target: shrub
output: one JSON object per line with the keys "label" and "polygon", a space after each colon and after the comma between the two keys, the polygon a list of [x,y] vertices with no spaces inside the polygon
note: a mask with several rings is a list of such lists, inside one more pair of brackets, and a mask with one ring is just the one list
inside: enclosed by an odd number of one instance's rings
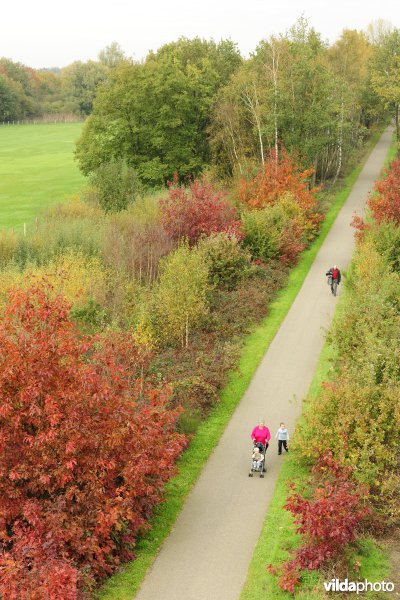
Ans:
{"label": "shrub", "polygon": [[100,255],[102,220],[104,214],[82,203],[79,199],[74,198],[69,202],[49,208],[41,218],[37,220],[36,224],[29,227],[26,237],[21,234],[15,236],[12,254],[10,255],[10,239],[8,244],[7,259],[4,254],[0,255],[3,269],[14,265],[21,270],[34,266],[41,267],[46,265],[61,254],[71,252],[76,252],[89,257]]}
{"label": "shrub", "polygon": [[95,198],[102,209],[106,212],[117,212],[126,209],[137,197],[143,193],[142,185],[136,171],[122,159],[115,159],[108,162],[101,164],[90,177],[90,182],[95,192]]}
{"label": "shrub", "polygon": [[268,260],[279,257],[281,231],[276,221],[281,217],[281,211],[280,207],[275,208],[267,207],[258,211],[247,211],[242,214],[244,239],[243,242],[245,248],[249,249],[253,258],[256,259]]}
{"label": "shrub", "polygon": [[168,198],[161,201],[161,220],[168,234],[175,240],[187,239],[190,245],[194,245],[201,236],[219,232],[225,232],[241,238],[241,226],[236,209],[227,202],[225,192],[216,191],[211,182],[195,180],[187,188],[177,185],[170,185]]}
{"label": "shrub", "polygon": [[305,248],[307,240],[306,224],[301,210],[291,197],[287,195],[281,198],[276,204],[256,211],[244,211],[243,218],[244,246],[250,250],[253,258],[268,261],[272,259],[278,259],[287,264],[294,264],[299,253]]}
{"label": "shrub", "polygon": [[157,279],[159,270],[160,259],[170,252],[174,245],[171,239],[161,225],[157,222],[144,223],[131,221],[121,227],[119,222],[113,222],[108,225],[105,232],[102,251],[105,262],[116,271],[124,271],[129,277],[137,279],[141,283],[150,283]]}
{"label": "shrub", "polygon": [[94,257],[88,258],[78,252],[71,251],[57,257],[45,266],[41,267],[29,267],[22,271],[12,268],[8,268],[0,273],[0,289],[3,300],[7,298],[6,292],[13,287],[19,287],[25,289],[32,285],[32,281],[47,281],[52,285],[56,293],[64,295],[68,301],[78,307],[82,307],[91,300],[104,304],[107,280],[107,273],[99,259]]}
{"label": "shrub", "polygon": [[400,225],[400,158],[393,160],[389,168],[385,174],[375,185],[375,191],[371,196],[368,203],[374,218],[377,223],[381,223],[385,221],[393,221],[395,224]]}
{"label": "shrub", "polygon": [[400,227],[392,222],[383,222],[379,228],[373,228],[371,234],[378,252],[383,256],[392,270],[400,274]]}
{"label": "shrub", "polygon": [[[284,508],[293,514],[298,533],[302,535],[302,542],[300,547],[294,551],[292,559],[283,564],[280,575],[280,585],[282,589],[294,593],[295,587],[300,585],[301,570],[312,570],[317,569],[343,553],[347,545],[356,539],[358,529],[370,512],[365,505],[365,492],[355,484],[351,477],[352,471],[350,467],[342,467],[328,452],[318,460],[313,470],[315,480],[312,485],[312,494],[311,499],[297,492],[294,486]],[[270,566],[270,570],[276,574],[276,570]]]}
{"label": "shrub", "polygon": [[225,233],[218,233],[202,239],[199,243],[199,249],[203,254],[209,270],[209,276],[210,282],[213,286],[224,285],[232,288],[249,270],[251,257],[249,252],[241,248],[236,237]]}
{"label": "shrub", "polygon": [[321,216],[316,212],[317,202],[315,195],[317,188],[309,189],[309,179],[314,169],[303,170],[295,158],[291,157],[287,151],[281,148],[278,159],[273,151],[258,172],[254,179],[250,181],[243,179],[241,183],[240,196],[241,201],[251,208],[259,209],[278,203],[283,196],[290,194],[306,216],[311,229],[316,229],[321,220]]}
{"label": "shrub", "polygon": [[131,387],[132,369],[138,360],[134,344],[125,337],[94,340],[79,336],[69,318],[70,305],[46,287],[38,286],[25,291],[16,290],[11,293],[0,328],[0,568],[2,573],[0,595],[5,598],[22,600],[83,597],[86,585],[110,573],[120,562],[131,558],[136,535],[142,530],[153,507],[161,498],[163,485],[173,473],[175,460],[184,445],[184,438],[175,433],[175,422],[179,412],[166,409],[170,397],[164,388],[158,391],[140,382]]}
{"label": "shrub", "polygon": [[110,316],[106,310],[99,304],[90,298],[87,303],[80,306],[72,307],[71,314],[74,320],[78,322],[82,330],[89,332],[97,331],[102,329],[110,323]]}
{"label": "shrub", "polygon": [[208,268],[204,261],[201,253],[196,249],[191,249],[184,242],[161,262],[161,273],[159,283],[155,293],[155,307],[157,318],[157,328],[164,343],[180,341],[182,346],[188,346],[190,332],[199,323],[201,319],[208,311],[207,293],[208,289]]}

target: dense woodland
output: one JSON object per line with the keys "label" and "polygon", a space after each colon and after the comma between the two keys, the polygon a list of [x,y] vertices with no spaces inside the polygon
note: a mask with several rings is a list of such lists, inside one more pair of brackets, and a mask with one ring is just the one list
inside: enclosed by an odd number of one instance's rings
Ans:
{"label": "dense woodland", "polygon": [[[161,501],[165,481],[173,474],[176,459],[216,402],[230,370],[236,367],[244,336],[268,313],[269,304],[303,251],[315,238],[345,174],[365,155],[366,143],[398,110],[399,31],[375,26],[366,33],[347,31],[330,47],[303,19],[285,34],[262,41],[249,59],[242,59],[234,43],[180,39],[147,56],[141,64],[126,59],[115,44],[93,65],[78,63],[48,77],[59,91],[45,100],[56,110],[56,95],[64,88],[76,112],[88,117],[75,153],[89,184],[79,197],[49,209],[25,235],[3,231],[0,237],[0,342],[8,351],[0,356],[0,503],[0,561],[3,571],[0,593],[8,598],[29,599],[86,597],[101,580],[134,555],[135,540],[144,533],[154,505]],[[40,112],[50,110],[33,90],[34,73],[9,61],[0,62],[0,94],[18,90]],[[385,454],[379,467],[383,479],[391,465]],[[162,460],[162,478],[153,465]],[[346,353],[346,338],[338,338]],[[366,453],[356,459],[364,465]],[[395,314],[397,306],[389,293]]]}

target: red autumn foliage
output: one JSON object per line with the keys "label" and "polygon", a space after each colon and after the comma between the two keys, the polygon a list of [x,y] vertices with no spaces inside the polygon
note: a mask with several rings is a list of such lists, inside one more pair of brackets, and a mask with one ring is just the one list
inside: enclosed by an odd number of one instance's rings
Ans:
{"label": "red autumn foliage", "polygon": [[351,221],[350,225],[356,230],[355,233],[355,237],[357,240],[361,240],[364,236],[364,232],[370,228],[370,225],[364,221],[363,217],[362,217],[358,215],[354,214]]}
{"label": "red autumn foliage", "polygon": [[281,234],[281,243],[279,260],[286,265],[292,265],[296,263],[299,255],[305,248],[306,244],[302,241],[304,237],[302,228],[294,218],[289,226],[284,228]]}
{"label": "red autumn foliage", "polygon": [[317,203],[315,195],[319,188],[309,188],[309,180],[314,171],[312,167],[303,171],[297,160],[291,156],[283,147],[280,151],[278,161],[273,150],[253,180],[249,181],[244,179],[241,181],[240,194],[241,201],[245,203],[252,208],[263,208],[268,205],[275,205],[285,194],[290,194],[308,217],[317,226],[321,220],[321,216],[315,212]]}
{"label": "red autumn foliage", "polygon": [[[282,589],[294,593],[296,586],[300,586],[300,573],[302,569],[312,570],[317,569],[322,565],[340,555],[348,544],[356,539],[358,527],[366,518],[369,513],[369,509],[363,505],[365,494],[351,478],[352,469],[341,465],[333,458],[331,452],[327,452],[319,460],[313,469],[313,473],[316,479],[311,499],[305,498],[292,487],[292,492],[285,505],[285,509],[293,514],[298,533],[302,535],[303,540],[301,546],[292,553],[293,558],[282,565],[279,575],[279,584]],[[277,571],[270,565],[268,570],[277,576]]]}
{"label": "red autumn foliage", "polygon": [[368,204],[372,212],[374,218],[379,224],[384,221],[392,221],[399,225],[400,223],[400,158],[393,160],[387,172],[375,185],[375,193],[371,195]]}
{"label": "red autumn foliage", "polygon": [[47,286],[37,286],[26,291],[15,290],[11,293],[0,328],[0,596],[12,600],[51,600],[83,598],[87,587],[111,572],[120,562],[133,558],[133,548],[137,534],[144,529],[153,507],[161,498],[163,485],[174,473],[174,463],[185,443],[185,438],[175,432],[175,422],[179,412],[168,409],[169,395],[166,390],[158,391],[140,381],[134,387],[130,384],[131,366],[126,364],[125,357],[127,340],[98,341],[80,336],[69,317],[70,306],[63,298],[55,296]]}
{"label": "red autumn foliage", "polygon": [[180,186],[175,182],[169,186],[169,197],[161,202],[161,217],[163,226],[172,239],[177,240],[184,238],[188,240],[190,245],[194,245],[202,235],[208,236],[214,233],[223,232],[234,235],[239,239],[242,239],[241,225],[238,213],[234,207],[230,205],[224,192],[215,190],[212,184],[205,180],[194,180],[187,188]]}

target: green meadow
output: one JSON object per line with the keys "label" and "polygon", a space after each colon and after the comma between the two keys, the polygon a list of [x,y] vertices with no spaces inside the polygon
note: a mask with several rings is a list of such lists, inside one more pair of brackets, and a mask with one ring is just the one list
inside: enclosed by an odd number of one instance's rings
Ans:
{"label": "green meadow", "polygon": [[79,170],[73,155],[75,142],[79,136],[83,123],[61,123],[59,124],[13,125],[0,125],[0,227],[13,227],[20,228],[25,223],[32,222],[42,209],[70,197],[81,188],[85,180]]}

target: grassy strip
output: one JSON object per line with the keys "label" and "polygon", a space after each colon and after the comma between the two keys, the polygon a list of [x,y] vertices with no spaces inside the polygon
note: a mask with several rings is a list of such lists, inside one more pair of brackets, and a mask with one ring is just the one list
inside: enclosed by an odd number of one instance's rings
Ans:
{"label": "grassy strip", "polygon": [[392,161],[396,156],[398,152],[396,133],[395,131],[393,134],[393,141],[388,153],[385,163],[385,166],[389,166]]}
{"label": "grassy strip", "polygon": [[[199,428],[189,447],[178,461],[178,475],[166,485],[166,500],[156,508],[150,523],[151,531],[138,541],[136,549],[136,560],[131,562],[121,571],[110,578],[99,591],[97,597],[103,600],[130,600],[138,590],[147,571],[154,561],[162,543],[168,535],[182,507],[186,497],[196,481],[205,463],[218,442],[229,420],[247,388],[259,364],[296,297],[310,268],[336,217],[351,191],[352,187],[363,167],[364,161],[350,173],[343,183],[343,188],[337,193],[321,227],[319,236],[308,250],[303,253],[298,264],[291,272],[287,284],[277,295],[275,301],[271,303],[269,314],[255,331],[245,338],[241,358],[237,370],[231,372],[228,383],[221,394],[221,401],[211,412],[209,417]],[[368,146],[368,155],[382,133],[378,132],[371,140]]]}

